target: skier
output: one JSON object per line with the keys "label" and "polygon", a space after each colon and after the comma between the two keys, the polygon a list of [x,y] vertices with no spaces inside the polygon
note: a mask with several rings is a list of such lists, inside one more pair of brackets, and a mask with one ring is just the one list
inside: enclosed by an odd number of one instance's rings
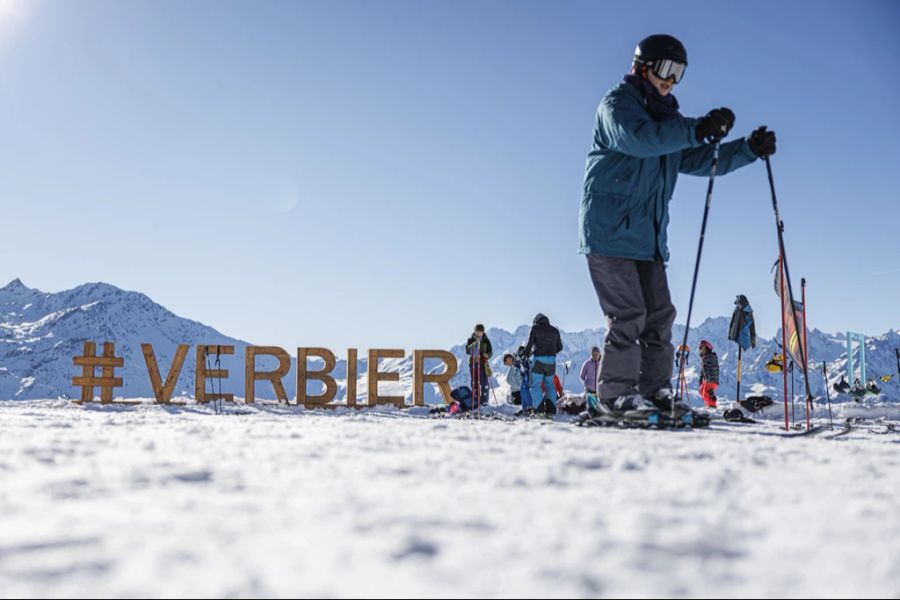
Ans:
{"label": "skier", "polygon": [[701,360],[700,387],[700,393],[706,407],[716,409],[717,407],[717,399],[715,393],[719,383],[719,364],[717,355],[713,350],[712,344],[706,340],[701,340],[699,344],[699,353]]}
{"label": "skier", "polygon": [[596,394],[600,368],[601,353],[599,347],[595,346],[591,348],[591,356],[583,364],[580,374],[580,379],[585,388],[585,392],[591,394]]}
{"label": "skier", "polygon": [[[681,80],[687,65],[687,53],[681,42],[669,35],[651,35],[637,44],[630,73],[602,99],[596,114],[592,148],[588,155],[580,215],[581,235],[579,252],[586,254],[589,272],[608,325],[600,371],[598,392],[603,410],[638,420],[650,420],[661,411],[668,413],[672,399],[670,376],[673,363],[672,326],[675,316],[666,277],[668,208],[679,172],[708,177],[712,165],[714,146],[731,131],[736,115],[726,107],[714,109],[699,119],[681,116],[678,103],[671,92]],[[775,152],[775,134],[761,126],[748,137],[720,145],[717,174],[726,174]],[[682,402],[675,408],[683,420],[691,419],[690,407]]]}
{"label": "skier", "polygon": [[469,368],[471,380],[471,388],[474,400],[474,406],[478,407],[488,402],[490,386],[489,378],[491,374],[488,363],[492,355],[492,345],[485,332],[483,324],[477,324],[472,334],[466,343],[466,350],[469,357]]}
{"label": "skier", "polygon": [[508,367],[507,374],[507,381],[511,390],[511,403],[515,405],[522,405],[521,388],[523,379],[521,370],[521,366],[516,364],[516,359],[512,354],[506,353],[503,357],[503,363]]}
{"label": "skier", "polygon": [[[559,331],[550,324],[548,317],[539,313],[535,317],[525,349],[525,355],[530,356],[534,353],[534,362],[531,372],[531,398],[536,407],[537,412],[552,415],[556,413],[556,392],[553,380],[556,368],[556,356],[563,348]],[[546,390],[546,399],[541,389]]]}

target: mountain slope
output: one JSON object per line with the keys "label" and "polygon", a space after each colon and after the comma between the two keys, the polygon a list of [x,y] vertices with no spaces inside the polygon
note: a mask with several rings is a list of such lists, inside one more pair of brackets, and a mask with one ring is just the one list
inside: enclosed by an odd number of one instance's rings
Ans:
{"label": "mountain slope", "polygon": [[[242,397],[244,350],[248,343],[225,335],[208,326],[179,317],[141,293],[126,291],[105,283],[91,283],[57,293],[47,293],[27,287],[18,278],[0,289],[0,399],[29,399],[77,396],[79,391],[71,386],[71,378],[81,372],[72,365],[72,357],[82,352],[84,341],[116,341],[116,355],[125,357],[125,367],[116,372],[125,379],[125,387],[114,390],[118,397],[152,397],[152,392],[140,346],[145,341],[153,344],[162,375],[166,375],[178,343],[235,345],[235,355],[222,357],[222,367],[230,370],[230,377],[222,382],[222,390]],[[728,317],[706,319],[689,333],[688,344],[695,350],[700,339],[707,339],[714,345],[721,362],[720,397],[733,399],[737,372],[737,345],[727,340]],[[828,363],[830,384],[836,382],[847,366],[844,336],[813,330],[809,334],[812,393],[824,397],[823,361]],[[742,392],[762,392],[779,397],[783,375],[766,371],[765,362],[780,350],[779,337],[772,339],[759,338],[757,347],[743,354]],[[605,329],[591,329],[575,332],[561,332],[564,348],[558,358],[559,372],[567,390],[580,392],[582,388],[577,376],[593,345],[602,346]],[[512,332],[494,328],[487,330],[495,351],[490,364],[495,374],[492,383],[499,402],[505,401],[508,391],[502,358],[503,352],[514,352],[528,338],[529,326],[523,325]],[[890,331],[880,336],[866,339],[866,353],[870,378],[896,373],[895,348],[900,347],[900,332]],[[406,358],[383,361],[381,369],[401,372],[401,382],[381,383],[380,394],[403,395],[411,402],[412,384],[412,348],[406,348]],[[192,346],[175,388],[176,396],[194,396],[195,352]],[[465,385],[469,382],[463,343],[450,349],[460,362],[460,370],[452,384]],[[347,362],[339,356],[333,374],[338,383],[338,399],[345,398]],[[366,358],[357,361],[359,402],[365,402],[367,386]],[[884,400],[900,399],[900,383],[896,374],[888,383],[881,383]],[[697,356],[693,351],[687,369],[689,385],[696,390]],[[275,398],[271,386],[266,382],[256,384],[257,398]],[[296,368],[283,381],[288,395],[295,398]],[[433,386],[426,386],[426,402],[439,402],[441,398]],[[257,365],[262,371],[275,367],[274,359],[261,358]],[[685,328],[675,325],[672,343],[680,344]],[[803,396],[801,373],[796,372],[795,394]],[[308,383],[309,393],[320,393],[321,385],[317,382]],[[444,368],[436,361],[425,365],[429,372]],[[566,376],[564,365],[568,362],[571,368]]]}

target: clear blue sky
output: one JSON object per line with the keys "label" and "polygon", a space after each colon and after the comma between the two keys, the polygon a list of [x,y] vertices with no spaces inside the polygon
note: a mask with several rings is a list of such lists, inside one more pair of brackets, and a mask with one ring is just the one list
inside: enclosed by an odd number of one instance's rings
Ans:
{"label": "clear blue sky", "polygon": [[[690,66],[676,92],[684,113],[695,117],[723,104],[736,111],[738,136],[764,123],[778,132],[779,150],[773,161],[793,275],[809,280],[810,324],[819,328],[879,333],[900,325],[900,192],[900,75],[900,2],[428,2],[40,1],[0,0],[0,194],[4,239],[0,252],[0,276],[53,292],[97,279],[146,293],[173,311],[260,345],[441,347],[465,338],[475,321],[511,329],[542,311],[567,330],[604,323],[577,244],[577,216],[594,112],[599,99],[627,70],[636,41],[650,33],[671,32],[687,44]],[[702,267],[695,319],[731,313],[735,293],[750,295],[763,334],[771,335],[780,324],[769,269],[778,251],[764,165],[759,163],[717,181]],[[670,280],[681,323],[686,311],[706,181],[683,176],[672,201]]]}

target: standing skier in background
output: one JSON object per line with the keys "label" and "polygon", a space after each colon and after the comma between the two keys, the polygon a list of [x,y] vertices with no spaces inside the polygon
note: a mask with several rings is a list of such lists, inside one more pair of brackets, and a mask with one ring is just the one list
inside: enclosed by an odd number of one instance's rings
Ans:
{"label": "standing skier in background", "polygon": [[479,407],[483,404],[488,404],[490,384],[489,378],[491,374],[488,363],[492,355],[492,345],[485,332],[483,324],[477,324],[472,334],[466,343],[466,350],[469,357],[469,367],[471,379],[471,388],[475,407]]}
{"label": "standing skier in background", "polygon": [[[601,411],[641,420],[670,409],[672,398],[671,381],[674,350],[671,341],[675,310],[671,302],[665,267],[669,254],[667,246],[668,207],[679,173],[709,177],[715,144],[727,135],[735,123],[735,114],[727,108],[716,108],[700,119],[682,117],[672,90],[681,80],[687,65],[687,53],[680,41],[669,35],[651,35],[637,44],[630,73],[602,99],[596,114],[592,148],[588,155],[580,217],[580,252],[586,254],[589,272],[608,325],[600,371],[598,390]],[[726,174],[775,152],[775,134],[761,126],[748,137],[720,145],[717,174]],[[690,408],[682,402],[676,409],[681,417],[690,419]]]}
{"label": "standing skier in background", "polygon": [[585,389],[586,393],[596,394],[597,390],[597,385],[599,377],[601,354],[599,347],[593,346],[591,352],[591,356],[583,364],[580,374],[580,379]]}
{"label": "standing skier in background", "polygon": [[698,351],[701,361],[700,386],[700,393],[706,407],[716,409],[717,405],[716,389],[719,383],[719,363],[717,355],[713,350],[712,344],[706,340],[701,340]]}
{"label": "standing skier in background", "polygon": [[539,312],[534,319],[533,324],[525,350],[525,357],[534,354],[534,362],[531,372],[531,398],[537,412],[552,415],[556,413],[557,392],[554,383],[554,379],[556,368],[556,356],[563,348],[559,331],[549,323],[549,318]]}

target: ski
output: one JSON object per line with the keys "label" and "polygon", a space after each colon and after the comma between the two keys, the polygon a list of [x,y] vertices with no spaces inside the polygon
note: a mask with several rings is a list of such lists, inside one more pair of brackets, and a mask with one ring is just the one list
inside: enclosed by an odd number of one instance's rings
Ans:
{"label": "ski", "polygon": [[893,433],[900,433],[900,429],[899,431],[894,423],[885,423],[881,425],[885,428],[883,430],[867,429],[869,433],[880,435],[885,435]]}
{"label": "ski", "polygon": [[698,428],[704,428],[709,426],[709,417],[702,413],[695,412],[683,415],[674,421],[666,413],[653,413],[640,417],[631,417],[624,415],[601,414],[592,415],[585,410],[574,423],[580,427],[615,427],[621,429],[676,430]]}
{"label": "ski", "polygon": [[829,436],[827,436],[829,439],[841,437],[853,431],[853,418],[847,418],[844,422],[840,431]]}
{"label": "ski", "polygon": [[476,410],[462,411],[451,414],[444,408],[439,408],[429,411],[429,417],[432,419],[445,419],[465,421],[469,420],[476,421],[482,420],[485,421],[493,421],[514,422],[520,419],[498,413],[482,411],[480,416]]}
{"label": "ski", "polygon": [[829,427],[822,425],[811,428],[807,430],[785,432],[781,432],[777,434],[780,437],[798,437],[815,436],[830,431]]}

